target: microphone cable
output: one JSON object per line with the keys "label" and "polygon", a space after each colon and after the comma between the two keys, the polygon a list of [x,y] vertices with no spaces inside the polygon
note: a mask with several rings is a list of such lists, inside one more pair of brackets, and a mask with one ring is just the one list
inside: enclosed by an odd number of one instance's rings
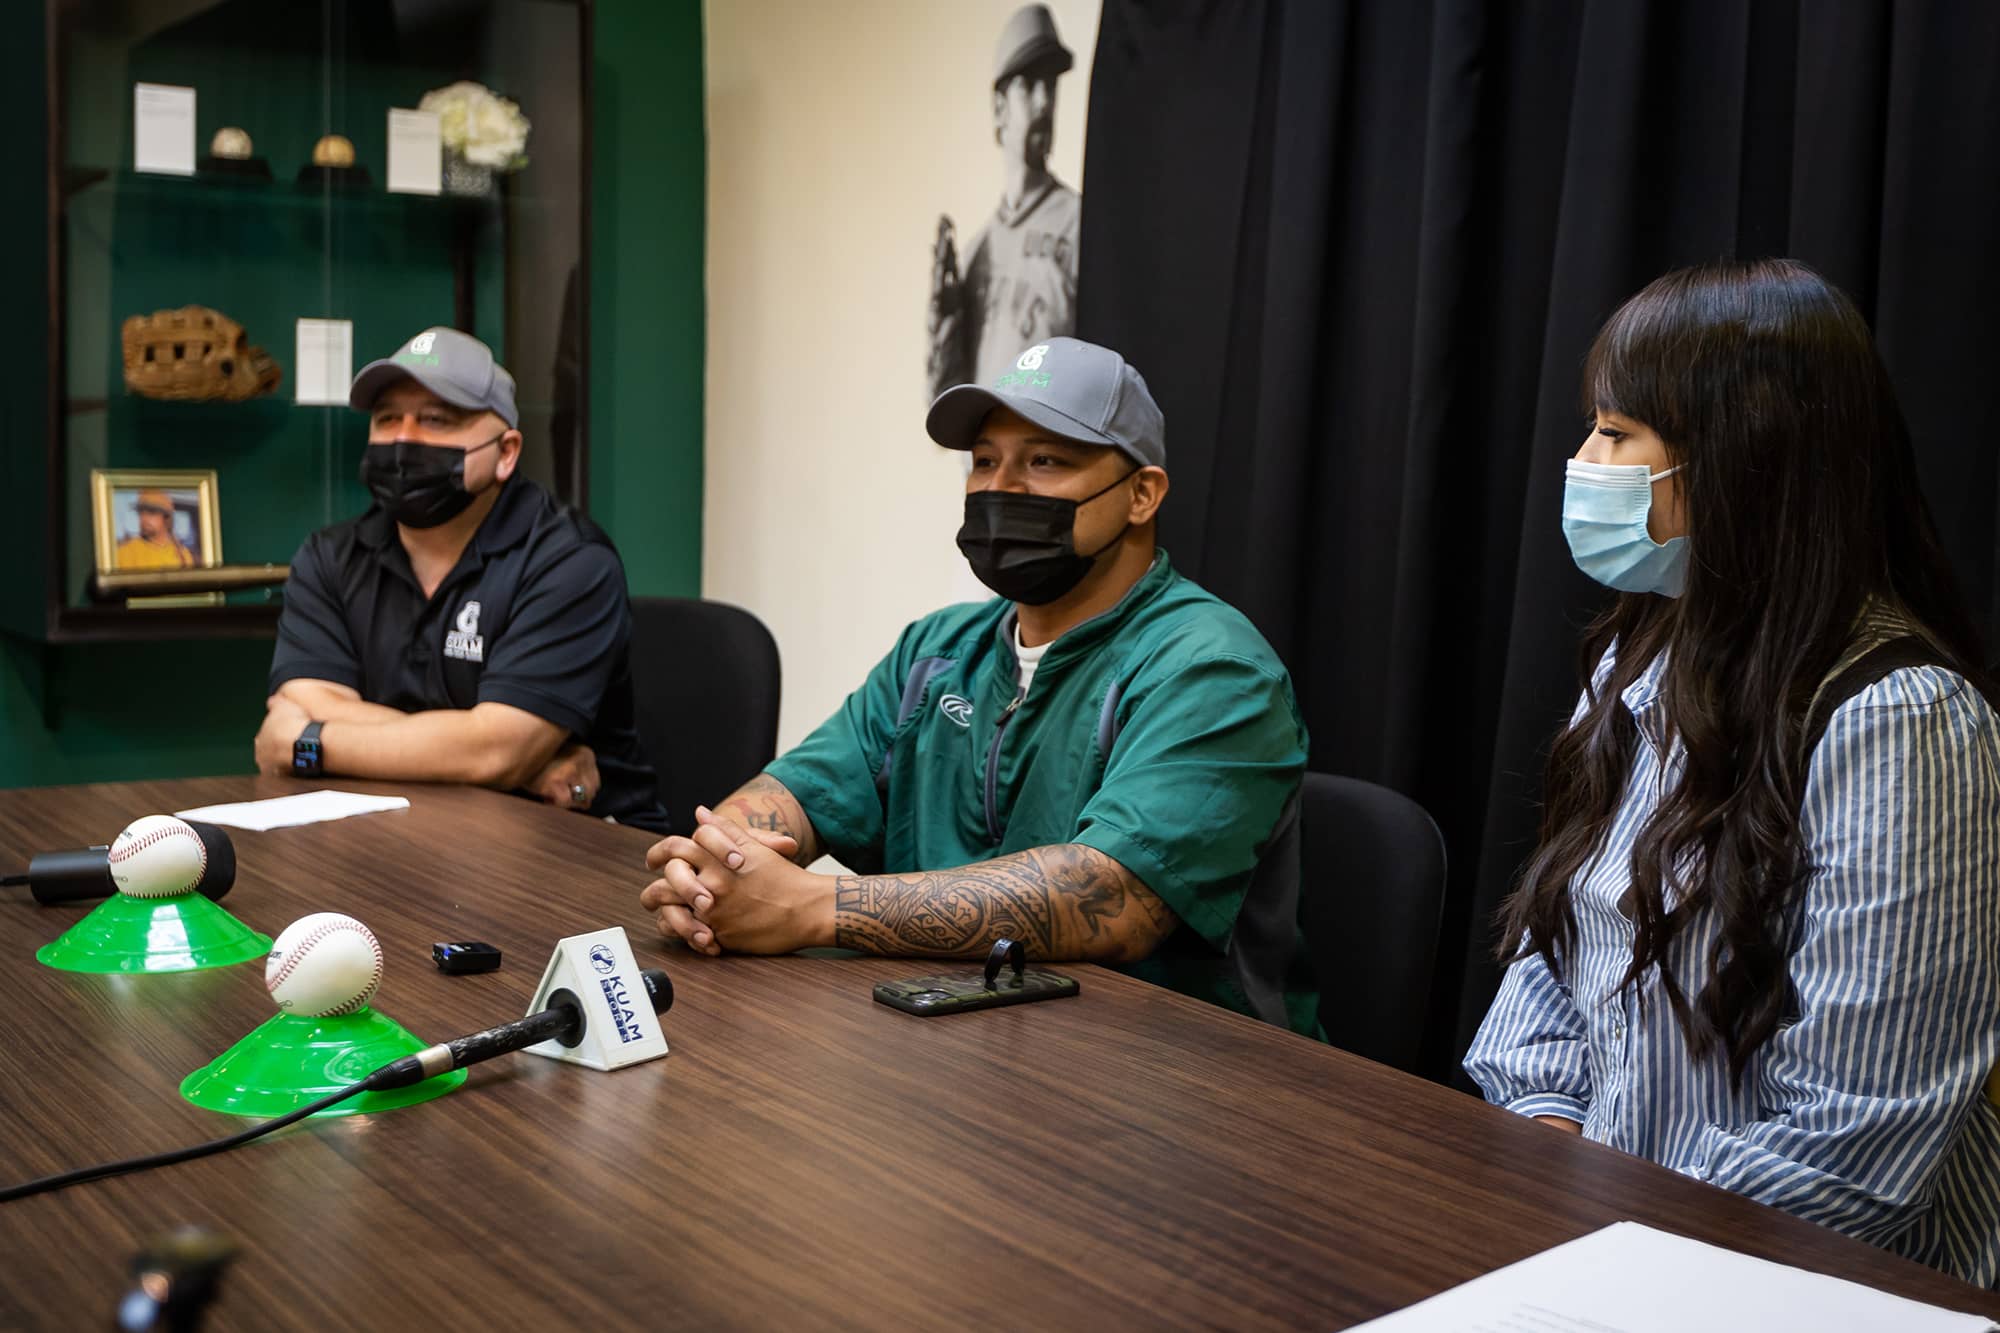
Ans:
{"label": "microphone cable", "polygon": [[175,1164],[224,1151],[285,1127],[365,1091],[376,1090],[378,1080],[388,1070],[386,1066],[363,1079],[279,1117],[262,1122],[235,1134],[180,1149],[89,1166],[38,1178],[17,1185],[0,1187],[0,1204],[77,1184],[134,1171]]}

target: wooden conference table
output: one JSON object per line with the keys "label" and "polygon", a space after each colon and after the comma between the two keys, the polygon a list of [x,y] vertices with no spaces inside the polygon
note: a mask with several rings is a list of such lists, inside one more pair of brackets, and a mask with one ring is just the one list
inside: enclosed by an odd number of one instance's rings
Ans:
{"label": "wooden conference table", "polygon": [[[1421,1081],[1098,968],[1078,967],[1079,998],[921,1021],[872,1002],[872,982],[933,970],[911,960],[699,958],[660,943],[636,903],[649,836],[481,790],[336,784],[409,795],[410,810],[268,833],[234,832],[240,875],[224,905],[268,935],[309,911],[346,911],[372,926],[389,956],[376,1007],[428,1040],[443,1040],[519,1016],[558,936],[621,924],[645,965],[669,969],[678,999],[664,1020],[672,1055],[610,1075],[517,1054],[475,1067],[461,1090],[419,1107],[304,1125],[221,1155],[0,1206],[0,1328],[105,1326],[139,1244],[181,1223],[201,1224],[238,1241],[209,1328],[383,1328],[439,1319],[457,1327],[1020,1328],[1340,1328],[1626,1217],[1958,1309],[2000,1315],[1999,1299],[1879,1250]],[[0,1184],[98,1160],[192,1144],[243,1124],[183,1102],[176,1084],[272,1013],[258,965],[119,980],[53,971],[31,956],[85,910],[39,907],[18,889],[0,891]],[[0,792],[0,868],[15,870],[35,851],[106,841],[137,815],[299,791],[285,780],[232,778]],[[499,973],[447,978],[428,961],[430,943],[483,938],[506,951]]]}

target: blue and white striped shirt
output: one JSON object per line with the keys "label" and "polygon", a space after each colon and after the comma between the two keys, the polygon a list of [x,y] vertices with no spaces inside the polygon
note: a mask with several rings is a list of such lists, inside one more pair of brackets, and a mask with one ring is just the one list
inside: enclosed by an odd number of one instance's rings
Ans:
{"label": "blue and white striped shirt", "polygon": [[[1632,842],[1685,762],[1679,742],[1662,759],[1664,654],[1622,693],[1642,738],[1606,845],[1572,882],[1578,951],[1558,982],[1537,955],[1514,962],[1464,1061],[1491,1101],[1527,1115],[1558,1115],[1580,1121],[1587,1136],[1989,1287],[2000,1281],[2000,1114],[1981,1092],[2000,1055],[2000,718],[1960,676],[1937,666],[1897,669],[1838,708],[1811,759],[1801,817],[1811,867],[1800,939],[1789,967],[1799,1009],[1751,1060],[1736,1088],[1720,1052],[1692,1061],[1654,968],[1628,993],[1616,989],[1632,957],[1634,930],[1618,905],[1628,885]],[[1719,923],[1712,908],[1695,918],[1669,951],[1675,974],[1691,998],[1700,990]]]}

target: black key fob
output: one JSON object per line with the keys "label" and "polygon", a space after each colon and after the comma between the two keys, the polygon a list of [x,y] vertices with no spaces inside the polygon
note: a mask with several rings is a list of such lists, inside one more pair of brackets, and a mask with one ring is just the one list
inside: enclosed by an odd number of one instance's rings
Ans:
{"label": "black key fob", "polygon": [[492,945],[481,942],[465,942],[449,943],[439,942],[432,945],[433,959],[438,968],[445,973],[459,975],[489,972],[499,969],[502,959],[501,951]]}

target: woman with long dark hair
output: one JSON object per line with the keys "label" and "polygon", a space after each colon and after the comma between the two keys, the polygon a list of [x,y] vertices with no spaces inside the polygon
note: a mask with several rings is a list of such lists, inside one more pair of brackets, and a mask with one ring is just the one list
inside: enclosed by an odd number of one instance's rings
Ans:
{"label": "woman with long dark hair", "polygon": [[1942,555],[1919,485],[1909,435],[1866,324],[1844,295],[1802,264],[1767,261],[1702,265],[1659,278],[1612,315],[1589,352],[1584,385],[1592,432],[1569,466],[1562,523],[1581,569],[1622,593],[1583,637],[1583,696],[1549,755],[1540,841],[1504,911],[1506,979],[1464,1062],[1491,1100],[1990,1286],[2000,1279],[2000,1115],[1981,1092],[2000,1055],[2000,719],[1987,702],[1983,650]]}

